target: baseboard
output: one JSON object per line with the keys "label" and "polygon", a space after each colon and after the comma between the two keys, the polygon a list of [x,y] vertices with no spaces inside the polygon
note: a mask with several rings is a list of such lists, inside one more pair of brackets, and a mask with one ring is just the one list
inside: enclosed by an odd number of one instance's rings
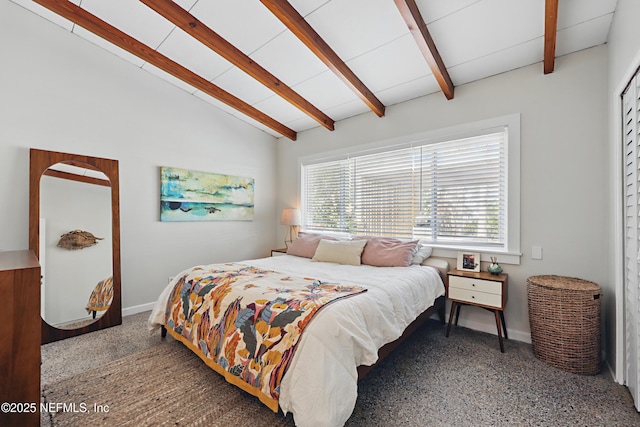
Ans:
{"label": "baseboard", "polygon": [[[609,362],[606,358],[603,358],[604,362],[603,365],[603,369],[605,369],[608,371],[611,378],[614,382],[618,383],[617,379],[616,378],[615,372]],[[620,383],[618,384],[624,385],[624,383]]]}
{"label": "baseboard", "polygon": [[140,313],[143,312],[152,310],[154,305],[155,305],[155,302],[151,302],[153,303],[149,303],[125,308],[122,309],[122,316],[127,316]]}
{"label": "baseboard", "polygon": [[[479,331],[497,335],[495,323],[489,324],[478,322],[460,320],[458,324],[460,326]],[[126,316],[152,310],[155,302],[124,308],[122,310],[122,315]],[[526,343],[531,344],[531,336],[529,332],[518,331],[507,328],[509,339]],[[433,315],[432,318],[437,319],[437,315]]]}
{"label": "baseboard", "polygon": [[[487,324],[479,322],[469,321],[459,321],[459,326],[465,327],[470,329],[497,335],[495,324]],[[122,311],[122,315],[126,316],[152,310],[155,303],[154,302],[121,309]],[[511,329],[507,329],[508,334],[510,339],[531,344],[531,336],[529,332],[516,331]],[[611,366],[603,353],[602,359],[604,362],[604,369],[607,369],[612,379],[616,382],[616,376]],[[436,313],[430,318],[438,320],[439,319]]]}
{"label": "baseboard", "polygon": [[[497,335],[497,332],[495,323],[488,324],[479,322],[471,321],[464,321],[460,319],[457,325],[482,332],[485,332],[490,334]],[[530,332],[526,332],[514,330],[507,328],[507,332],[510,340],[520,341],[526,343],[531,344],[531,337]]]}
{"label": "baseboard", "polygon": [[[497,335],[495,324],[489,324],[471,321],[464,321],[460,320],[458,325],[471,329],[492,334]],[[520,341],[531,344],[531,336],[530,332],[515,331],[507,328],[508,335],[510,340]],[[607,354],[603,351],[601,355],[601,359],[603,362],[602,369],[606,369],[614,382],[617,382],[615,372],[612,368],[607,359]]]}
{"label": "baseboard", "polygon": [[[495,323],[488,324],[479,322],[471,321],[459,320],[458,325],[464,327],[482,332],[491,333],[489,334],[497,335],[497,332]],[[530,332],[517,331],[507,328],[508,337],[512,340],[519,341],[531,344],[531,337]],[[439,320],[437,316],[435,315],[430,318]],[[444,321],[448,321],[448,315],[446,320]]]}

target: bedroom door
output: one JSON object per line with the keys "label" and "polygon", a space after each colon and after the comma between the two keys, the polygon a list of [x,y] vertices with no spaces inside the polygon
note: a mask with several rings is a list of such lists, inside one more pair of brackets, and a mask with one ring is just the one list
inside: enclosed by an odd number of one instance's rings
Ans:
{"label": "bedroom door", "polygon": [[625,372],[626,384],[632,394],[636,408],[640,409],[640,368],[639,364],[640,350],[640,311],[639,302],[640,294],[639,290],[640,282],[640,77],[637,72],[629,84],[622,97],[623,138],[624,206],[624,284]]}

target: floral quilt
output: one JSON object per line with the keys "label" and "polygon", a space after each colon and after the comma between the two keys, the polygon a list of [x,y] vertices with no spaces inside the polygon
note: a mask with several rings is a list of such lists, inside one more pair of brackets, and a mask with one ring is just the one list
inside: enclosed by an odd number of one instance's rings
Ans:
{"label": "floral quilt", "polygon": [[193,268],[183,273],[177,279],[166,306],[165,325],[170,334],[186,345],[213,369],[224,376],[227,381],[258,397],[269,408],[277,413],[280,382],[294,353],[301,334],[312,318],[322,307],[337,300],[364,292],[367,288],[355,286],[347,286],[305,277],[297,277],[238,263],[226,263]]}
{"label": "floral quilt", "polygon": [[106,311],[110,306],[113,299],[113,283],[112,276],[111,276],[101,281],[96,285],[89,298],[86,309],[89,314],[93,311]]}

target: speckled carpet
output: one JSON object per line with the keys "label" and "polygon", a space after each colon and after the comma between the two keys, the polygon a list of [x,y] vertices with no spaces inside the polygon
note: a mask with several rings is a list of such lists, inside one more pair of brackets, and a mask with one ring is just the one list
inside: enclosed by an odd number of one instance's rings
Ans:
{"label": "speckled carpet", "polygon": [[[436,321],[430,321],[360,383],[358,402],[347,426],[616,426],[640,426],[640,417],[626,388],[613,382],[607,372],[594,376],[575,375],[552,367],[534,357],[529,344],[505,340],[505,353],[500,353],[496,336],[459,327],[452,330],[450,337],[445,339],[445,327]],[[169,338],[161,340],[158,334],[149,336],[145,326],[148,313],[125,317],[121,326],[42,346],[42,394],[44,403],[76,404],[76,408],[54,409],[40,417],[42,426],[132,425],[257,426],[294,426],[292,417],[273,413],[254,398],[228,384],[180,344]],[[175,371],[178,375],[166,376],[169,371]]]}

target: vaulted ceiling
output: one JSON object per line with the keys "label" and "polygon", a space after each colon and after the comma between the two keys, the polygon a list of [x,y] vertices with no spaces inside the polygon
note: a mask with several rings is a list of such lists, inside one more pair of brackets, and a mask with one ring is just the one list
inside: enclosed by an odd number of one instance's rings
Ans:
{"label": "vaulted ceiling", "polygon": [[440,91],[445,100],[454,99],[456,86],[536,63],[541,63],[540,73],[554,73],[556,57],[606,43],[617,0],[176,0],[11,0],[203,100],[275,136],[295,140],[297,133],[321,125],[328,132],[339,130],[339,120],[371,111],[383,120],[386,106]]}

